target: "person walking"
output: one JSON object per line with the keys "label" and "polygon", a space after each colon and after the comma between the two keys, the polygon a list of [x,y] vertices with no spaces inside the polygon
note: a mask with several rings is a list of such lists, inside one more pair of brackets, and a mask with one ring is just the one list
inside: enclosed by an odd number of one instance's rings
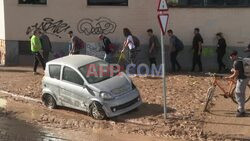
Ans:
{"label": "person walking", "polygon": [[114,50],[113,49],[115,48],[112,48],[112,44],[109,38],[103,35],[99,35],[99,39],[103,42],[104,46],[102,47],[105,52],[104,61],[108,62],[109,63],[113,62],[112,61],[112,57],[113,59],[112,53]]}
{"label": "person walking", "polygon": [[235,92],[236,100],[238,104],[238,108],[237,110],[236,117],[241,117],[245,116],[245,93],[247,85],[249,81],[249,80],[245,74],[244,69],[243,62],[242,60],[238,58],[238,52],[236,51],[234,51],[230,54],[230,58],[233,62],[233,69],[231,71],[234,73],[230,76],[225,78],[228,79],[235,79],[237,80]]}
{"label": "person walking", "polygon": [[203,38],[202,37],[200,34],[200,30],[199,28],[195,28],[194,31],[193,45],[192,50],[193,48],[193,61],[191,73],[192,72],[195,70],[195,67],[198,63],[199,68],[199,72],[202,72],[203,71],[201,59],[202,51]]}
{"label": "person walking", "polygon": [[178,69],[177,70],[178,71],[182,70],[181,69],[181,67],[178,61],[177,60],[178,53],[182,50],[183,50],[184,46],[182,41],[176,36],[174,35],[172,30],[171,29],[167,31],[168,34],[170,38],[169,37],[170,47],[170,57],[172,68],[172,72],[175,72],[176,71],[176,67],[176,65]]}
{"label": "person walking", "polygon": [[129,48],[129,55],[130,63],[134,65],[133,69],[133,73],[136,73],[136,49],[133,38],[131,31],[127,28],[124,28],[123,31],[124,36],[126,37],[126,41],[124,41],[123,48],[121,52],[122,53],[124,52],[126,48]]}
{"label": "person walking", "polygon": [[153,30],[152,29],[148,29],[147,31],[149,38],[149,55],[150,69],[154,63],[155,66],[158,65],[156,59],[159,54],[160,44],[158,39],[156,35],[153,34]]}
{"label": "person walking", "polygon": [[81,39],[73,34],[73,31],[69,31],[68,33],[71,40],[70,44],[71,42],[71,48],[69,52],[70,55],[73,55],[80,54],[80,51],[83,47],[84,49],[85,44]]}
{"label": "person walking", "polygon": [[40,32],[40,39],[42,47],[43,53],[43,57],[46,64],[49,60],[49,57],[50,53],[53,53],[52,48],[52,46],[50,40],[48,36],[42,32]]}
{"label": "person walking", "polygon": [[218,41],[217,48],[216,53],[217,51],[217,58],[218,68],[218,72],[219,74],[222,70],[222,67],[225,71],[226,69],[226,67],[224,63],[223,62],[223,58],[226,52],[226,48],[227,46],[226,41],[223,36],[222,33],[217,33],[216,36]]}
{"label": "person walking", "polygon": [[33,33],[32,37],[31,38],[31,50],[34,56],[34,62],[33,71],[34,75],[35,75],[39,74],[37,72],[37,66],[39,65],[39,61],[40,62],[43,68],[44,71],[45,69],[45,63],[43,58],[40,53],[40,52],[42,48],[42,47],[39,37],[39,30],[35,30]]}

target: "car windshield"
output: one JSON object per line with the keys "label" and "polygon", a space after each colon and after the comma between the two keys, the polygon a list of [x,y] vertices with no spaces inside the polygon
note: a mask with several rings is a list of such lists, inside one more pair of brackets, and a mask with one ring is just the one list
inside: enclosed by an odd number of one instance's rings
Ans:
{"label": "car windshield", "polygon": [[118,65],[111,65],[106,62],[102,60],[100,60],[83,66],[78,68],[81,73],[90,84],[97,83],[106,80],[115,76],[119,73]]}

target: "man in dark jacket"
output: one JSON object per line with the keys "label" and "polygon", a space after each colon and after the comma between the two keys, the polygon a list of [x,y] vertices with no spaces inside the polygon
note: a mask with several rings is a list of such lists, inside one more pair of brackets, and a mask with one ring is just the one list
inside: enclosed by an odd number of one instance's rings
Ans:
{"label": "man in dark jacket", "polygon": [[103,49],[105,52],[104,60],[109,63],[113,62],[112,61],[113,55],[112,57],[112,52],[114,48],[112,48],[112,44],[109,38],[103,35],[99,35],[99,39],[102,40],[103,44],[104,44]]}
{"label": "man in dark jacket", "polygon": [[71,45],[72,43],[71,49],[69,53],[69,54],[73,54],[71,55],[76,54],[80,54],[80,51],[83,47],[84,49],[85,44],[81,39],[73,34],[73,31],[69,31],[68,33],[71,39]]}
{"label": "man in dark jacket", "polygon": [[50,40],[48,36],[42,32],[40,32],[40,39],[42,47],[43,52],[43,56],[45,63],[47,63],[49,59],[49,54],[52,53],[53,53],[52,50],[52,46]]}
{"label": "man in dark jacket", "polygon": [[217,53],[217,57],[218,67],[219,65],[218,73],[220,73],[223,67],[224,71],[226,68],[225,64],[223,62],[223,58],[226,52],[226,47],[227,45],[225,40],[222,35],[222,33],[217,33],[216,36],[218,40],[217,51],[216,49]]}
{"label": "man in dark jacket", "polygon": [[174,72],[176,71],[175,65],[176,66],[178,67],[177,71],[179,71],[181,70],[181,67],[178,61],[177,60],[178,53],[184,48],[184,46],[182,42],[179,38],[174,35],[172,30],[168,30],[168,34],[170,38],[169,40],[170,42],[170,50],[171,54],[170,54],[172,69],[173,73]]}
{"label": "man in dark jacket", "polygon": [[147,31],[149,38],[149,58],[150,66],[151,68],[153,64],[156,65],[160,65],[156,63],[158,62],[156,61],[158,56],[160,55],[160,43],[156,35],[153,34],[153,30],[152,29],[148,29]]}
{"label": "man in dark jacket", "polygon": [[202,66],[201,57],[202,53],[202,49],[203,39],[201,35],[200,36],[200,32],[199,28],[195,28],[194,31],[194,35],[195,33],[193,40],[193,60],[192,71],[191,69],[192,73],[195,69],[195,67],[198,63],[199,68],[199,72],[202,72],[203,71]]}

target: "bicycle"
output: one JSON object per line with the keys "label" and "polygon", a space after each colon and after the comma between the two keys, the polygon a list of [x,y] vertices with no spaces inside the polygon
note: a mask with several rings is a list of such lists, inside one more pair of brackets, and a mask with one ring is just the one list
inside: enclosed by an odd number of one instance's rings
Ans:
{"label": "bicycle", "polygon": [[[224,89],[219,82],[219,80],[223,80],[224,77],[228,75],[222,74],[210,73],[206,73],[206,75],[213,77],[213,80],[211,84],[211,88],[210,86],[207,92],[207,95],[206,104],[205,104],[203,112],[208,112],[208,106],[210,102],[211,102],[215,92],[217,85],[219,88],[223,93],[224,94],[219,94],[227,98],[231,98],[232,101],[236,104],[237,104],[236,98],[234,94],[235,94],[236,82],[236,81],[232,79],[228,80],[228,89]],[[250,99],[250,86],[249,84],[247,85],[246,96],[245,103],[249,101]]]}

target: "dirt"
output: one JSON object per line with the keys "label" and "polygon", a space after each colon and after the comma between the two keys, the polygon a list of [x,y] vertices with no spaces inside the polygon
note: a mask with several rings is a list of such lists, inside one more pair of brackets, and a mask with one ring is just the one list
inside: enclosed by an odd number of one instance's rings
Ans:
{"label": "dirt", "polygon": [[[162,79],[156,78],[149,78],[137,77],[133,78],[133,81],[139,90],[142,97],[143,103],[138,109],[117,117],[111,119],[100,121],[92,119],[88,114],[80,111],[60,107],[59,109],[49,110],[42,105],[38,104],[34,104],[29,107],[34,108],[29,111],[33,122],[47,127],[58,128],[64,130],[71,130],[88,129],[96,131],[106,131],[117,132],[117,134],[124,134],[169,138],[185,140],[208,140],[206,139],[217,140],[220,136],[219,140],[228,139],[226,138],[233,139],[228,137],[226,132],[218,132],[222,129],[231,127],[231,124],[227,127],[223,126],[219,128],[216,127],[221,124],[227,116],[223,117],[218,117],[202,111],[206,97],[206,93],[209,86],[210,79],[204,75],[190,74],[183,74],[167,75],[167,112],[168,110],[167,121],[163,119]],[[5,70],[0,69],[0,80],[1,82],[0,89],[17,94],[39,99],[41,96],[41,83],[42,75],[34,76],[31,71],[31,68],[5,68]],[[217,98],[213,103],[218,106],[212,107],[218,110],[220,106],[226,104]],[[232,117],[229,121],[236,124],[241,121]],[[250,130],[249,126],[245,126],[246,133],[243,135],[247,135]],[[225,110],[230,110],[229,105]],[[231,135],[235,136],[238,132]],[[12,109],[16,109],[15,105]],[[18,116],[22,116],[22,114],[18,114]],[[240,128],[241,124],[237,126]],[[247,120],[241,123],[248,121],[248,117]],[[25,101],[21,101],[22,104]]]}
{"label": "dirt", "polygon": [[[205,121],[204,130],[205,133],[207,133],[207,136],[212,136],[218,140],[221,140],[225,138],[232,140],[250,140],[250,102],[246,103],[246,113],[247,111],[246,117],[238,118],[235,117],[237,108],[237,105],[230,100],[232,99],[226,99],[223,97],[219,96],[215,96],[213,100],[213,106],[210,110]],[[218,94],[219,92],[215,93]]]}
{"label": "dirt", "polygon": [[[179,141],[174,139],[144,136],[140,135],[136,135],[122,134],[113,130],[104,130],[100,128],[96,128],[90,129],[91,128],[77,127],[79,126],[69,128],[65,127],[59,127],[52,125],[48,122],[49,123],[41,123],[36,119],[39,119],[40,115],[46,113],[48,110],[41,105],[36,103],[26,103],[19,101],[13,100],[12,98],[2,97],[1,100],[6,102],[5,108],[1,108],[0,115],[0,140],[3,141],[46,141],[139,141],[166,141],[164,140],[173,141]],[[0,97],[1,96],[5,95],[0,93]]]}
{"label": "dirt", "polygon": [[[169,76],[167,80],[168,85],[167,90],[167,100],[168,120],[164,121],[163,117],[162,94],[162,80],[157,78],[133,78],[134,83],[138,88],[141,94],[143,101],[143,105],[136,110],[131,112],[108,120],[100,121],[94,120],[85,113],[70,109],[62,108],[57,110],[49,111],[45,108],[46,112],[42,113],[34,119],[39,123],[52,125],[56,127],[65,128],[77,128],[81,127],[88,128],[105,129],[119,131],[120,133],[133,134],[162,137],[169,137],[193,140],[202,138],[203,134],[201,122],[197,122],[196,119],[203,119],[203,115],[200,108],[204,102],[206,90],[208,86],[207,81],[205,78],[197,76],[185,75],[176,75],[174,76]],[[2,82],[1,89],[21,95],[28,96],[34,98],[41,98],[41,83],[42,75],[34,76],[30,70],[32,69],[21,69],[13,68],[15,71],[6,70],[8,71],[1,71],[0,80]]]}

